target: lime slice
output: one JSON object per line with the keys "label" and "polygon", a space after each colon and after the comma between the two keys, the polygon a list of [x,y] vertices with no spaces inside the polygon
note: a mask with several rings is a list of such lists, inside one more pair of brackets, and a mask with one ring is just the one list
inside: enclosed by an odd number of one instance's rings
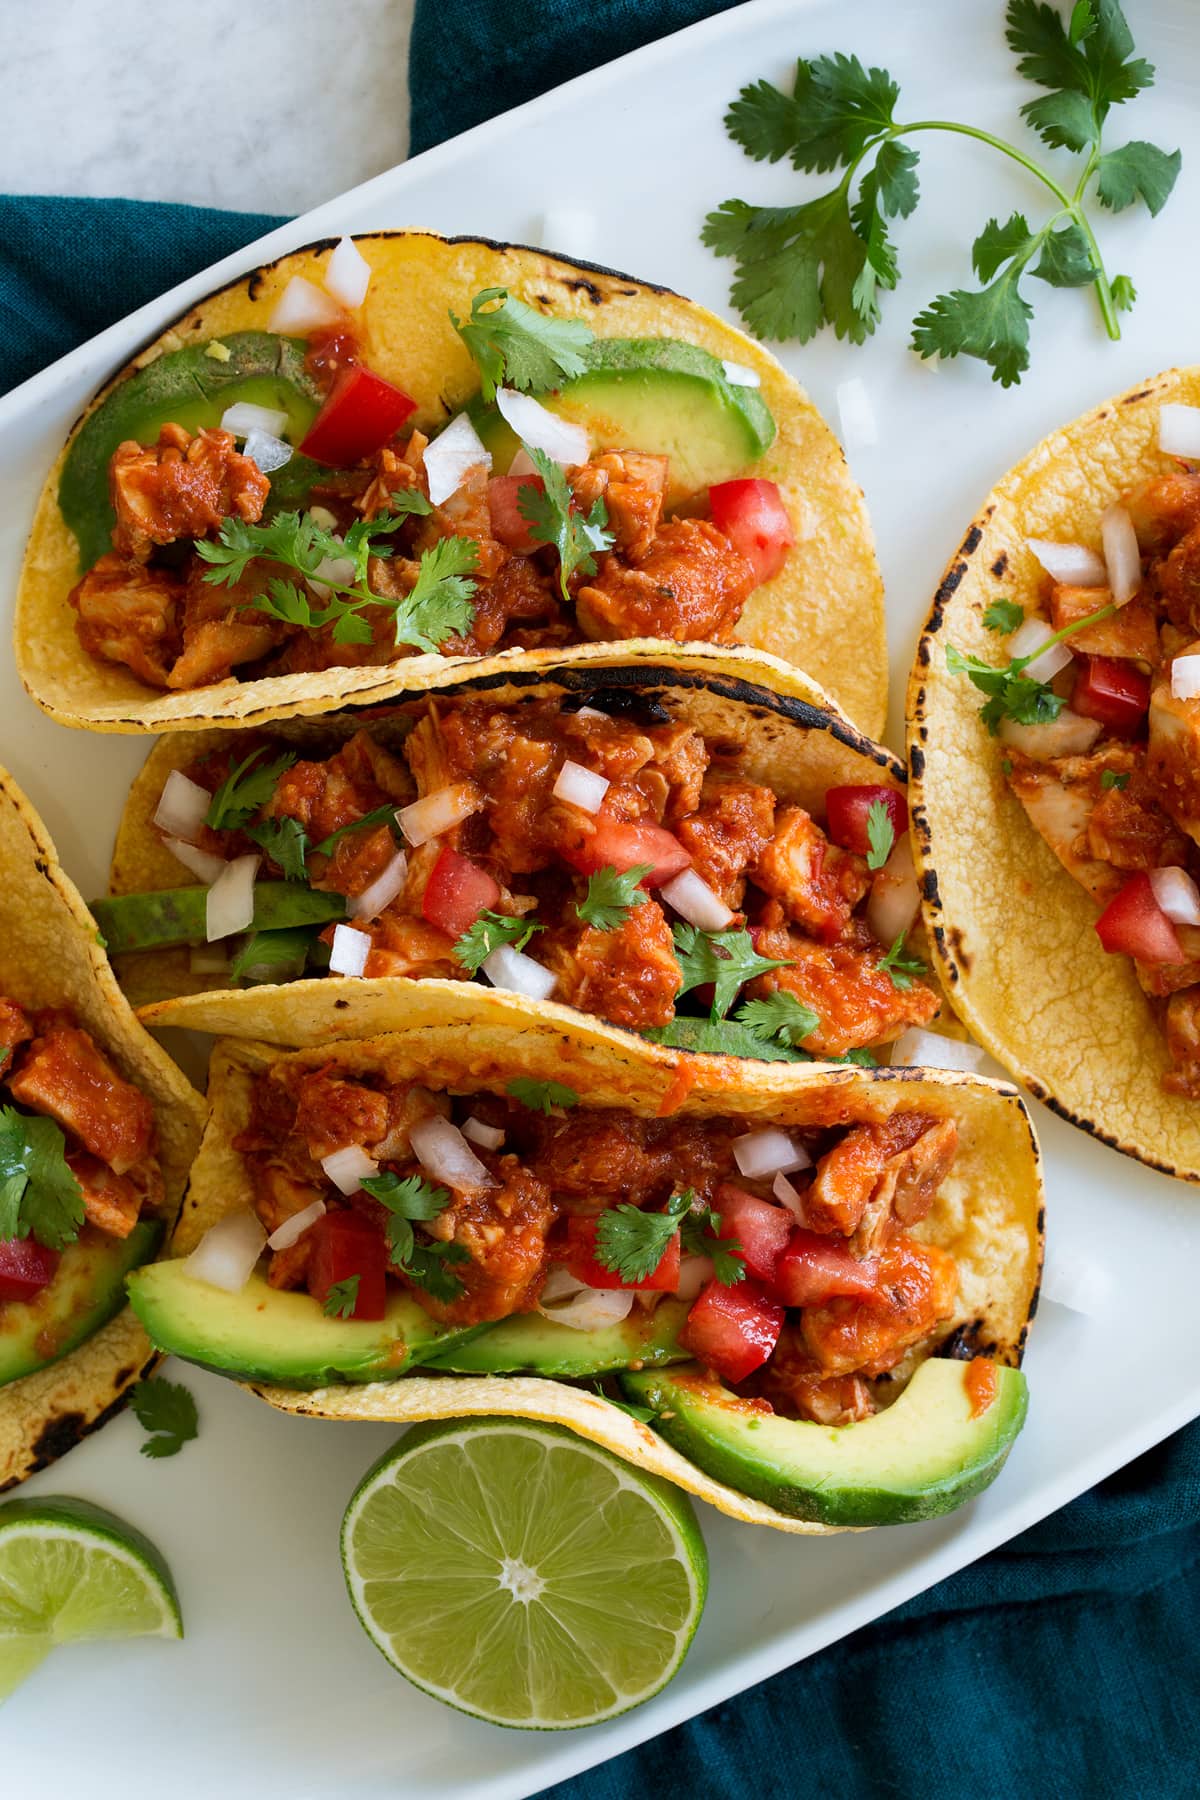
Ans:
{"label": "lime slice", "polygon": [[417,1425],[367,1474],[349,1504],[342,1530],[343,1564],[352,1601],[368,1634],[399,1672],[428,1693],[490,1723],[551,1730],[594,1724],[626,1711],[655,1695],[679,1669],[698,1624],[707,1587],[708,1557],[687,1496],[657,1477],[639,1474],[611,1454],[559,1427],[532,1422],[472,1419]]}
{"label": "lime slice", "polygon": [[74,1641],[156,1635],[177,1638],[183,1636],[178,1600],[169,1571],[157,1549],[134,1528],[100,1508],[73,1498],[51,1497],[39,1500],[16,1500],[0,1504],[0,1701],[4,1700],[56,1645]]}

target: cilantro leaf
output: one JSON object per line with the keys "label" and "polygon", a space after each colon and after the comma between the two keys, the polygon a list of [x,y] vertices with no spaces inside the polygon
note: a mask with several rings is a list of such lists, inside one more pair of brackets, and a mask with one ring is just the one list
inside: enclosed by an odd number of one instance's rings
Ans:
{"label": "cilantro leaf", "polygon": [[733,1056],[768,1062],[805,1062],[813,1060],[807,1052],[789,1047],[783,1040],[760,1035],[744,1024],[725,1019],[714,1021],[680,1014],[663,1026],[644,1028],[640,1034],[651,1042],[699,1053]]}
{"label": "cilantro leaf", "polygon": [[1119,311],[1130,311],[1136,302],[1137,290],[1129,277],[1119,273],[1111,282],[1111,292],[1114,308]]}
{"label": "cilantro leaf", "polygon": [[872,802],[868,810],[866,823],[869,849],[866,858],[868,869],[874,871],[882,868],[890,856],[895,840],[895,833],[889,810],[884,802],[877,800]]}
{"label": "cilantro leaf", "polygon": [[215,792],[205,817],[205,823],[214,830],[236,830],[247,824],[254,814],[269,802],[279,779],[298,759],[295,751],[284,752],[267,763],[258,762],[265,752],[261,745],[234,767]]}
{"label": "cilantro leaf", "polygon": [[787,990],[779,989],[765,997],[746,1001],[734,1015],[736,1022],[761,1039],[778,1039],[794,1048],[820,1026],[820,1016]]}
{"label": "cilantro leaf", "polygon": [[309,512],[288,511],[279,513],[265,523],[251,523],[233,515],[223,520],[216,539],[197,539],[193,546],[200,559],[210,565],[202,578],[210,584],[234,586],[244,578],[252,561],[263,559],[282,564],[306,575],[312,575],[325,557],[342,553],[338,539],[318,525]]}
{"label": "cilantro leaf", "polygon": [[905,992],[912,988],[914,977],[927,973],[927,965],[919,958],[904,958],[903,951],[906,933],[902,931],[876,967],[887,972],[894,988]]}
{"label": "cilantro leaf", "polygon": [[436,1298],[450,1302],[466,1291],[460,1279],[447,1271],[446,1265],[470,1261],[469,1252],[456,1242],[418,1243],[411,1224],[437,1218],[451,1202],[449,1190],[436,1186],[420,1176],[401,1177],[387,1170],[377,1176],[363,1178],[362,1187],[388,1209],[386,1228],[392,1262]]}
{"label": "cilantro leaf", "polygon": [[576,905],[576,912],[585,925],[606,932],[620,927],[636,907],[644,903],[648,897],[640,882],[652,870],[653,864],[637,864],[620,873],[613,866],[606,866],[588,877],[586,895]]}
{"label": "cilantro leaf", "polygon": [[470,601],[477,584],[467,576],[478,566],[479,547],[473,539],[449,535],[421,555],[418,578],[406,597],[395,602],[395,642],[411,644],[426,652],[436,652],[447,637],[466,634],[476,614]]}
{"label": "cilantro leaf", "polygon": [[560,588],[565,601],[570,599],[568,582],[576,572],[591,576],[596,570],[595,554],[607,550],[614,541],[613,534],[604,529],[608,522],[607,507],[599,495],[585,516],[574,508],[574,498],[562,468],[540,449],[523,445],[542,479],[542,490],[528,482],[519,488],[518,509],[530,527],[530,536],[537,542],[553,546],[558,551]]}
{"label": "cilantro leaf", "polygon": [[303,825],[290,815],[263,820],[246,828],[246,834],[263,848],[269,858],[281,868],[287,880],[303,882],[307,877],[306,859],[310,846]]}
{"label": "cilantro leaf", "polygon": [[597,1220],[594,1252],[597,1262],[627,1285],[636,1285],[647,1279],[659,1265],[683,1215],[688,1212],[694,1195],[690,1189],[671,1195],[662,1213],[646,1211],[628,1202],[606,1209]]}
{"label": "cilantro leaf", "polygon": [[394,826],[397,808],[394,803],[389,802],[338,828],[313,848],[316,854],[331,855],[338,845],[347,835],[385,823]]}
{"label": "cilantro leaf", "polygon": [[472,1260],[469,1253],[459,1242],[420,1242],[414,1246],[409,1258],[402,1266],[411,1279],[426,1290],[432,1297],[445,1303],[450,1303],[461,1297],[466,1290],[463,1281],[449,1270],[448,1265],[468,1263]]}
{"label": "cilantro leaf", "polygon": [[1010,47],[1018,55],[1018,74],[1051,91],[1047,98],[1027,103],[1021,113],[1049,144],[1081,151],[1097,141],[1111,106],[1128,100],[1153,83],[1154,69],[1143,59],[1133,57],[1133,40],[1117,0],[1089,0],[1086,17],[1076,5],[1067,26],[1056,8],[1039,0],[1008,0],[1006,37]]}
{"label": "cilantro leaf", "polygon": [[549,317],[510,295],[508,289],[497,287],[483,290],[473,298],[469,319],[461,322],[451,310],[449,319],[479,368],[484,400],[494,402],[497,388],[504,385],[526,392],[541,392],[582,373],[587,365],[583,354],[595,337],[584,321]]}
{"label": "cilantro leaf", "polygon": [[322,1310],[326,1316],[345,1320],[352,1316],[356,1307],[361,1276],[354,1274],[330,1285],[324,1301]]}
{"label": "cilantro leaf", "polygon": [[474,975],[492,952],[503,945],[511,945],[518,950],[522,950],[535,933],[544,929],[543,925],[525,917],[513,917],[485,910],[461,937],[454,943],[453,952],[456,959]]}
{"label": "cilantro leaf", "polygon": [[79,1182],[65,1161],[66,1138],[60,1127],[48,1116],[23,1114],[10,1106],[0,1107],[0,1240],[32,1236],[46,1248],[60,1250],[77,1237],[85,1215]]}
{"label": "cilantro leaf", "polygon": [[658,1416],[653,1407],[639,1405],[614,1397],[606,1392],[601,1381],[597,1379],[592,1382],[592,1388],[596,1395],[627,1415],[639,1422],[649,1424]]}
{"label": "cilantro leaf", "polygon": [[722,1222],[719,1214],[711,1208],[696,1210],[694,1205],[681,1223],[681,1241],[684,1252],[708,1256],[713,1263],[715,1277],[722,1286],[736,1286],[745,1276],[744,1251],[738,1241],[721,1237]]}
{"label": "cilantro leaf", "polygon": [[1004,635],[1012,634],[1024,620],[1024,610],[1019,603],[1002,598],[991,603],[984,613],[982,622],[987,630]]}
{"label": "cilantro leaf", "polygon": [[310,957],[318,946],[319,926],[306,927],[289,927],[252,931],[247,936],[230,964],[230,976],[235,981],[245,981],[251,984],[272,984],[298,979],[304,972]]}
{"label": "cilantro leaf", "polygon": [[1113,211],[1123,210],[1140,198],[1153,216],[1157,216],[1171,194],[1181,168],[1181,152],[1177,150],[1169,154],[1149,142],[1135,140],[1103,155],[1099,160],[1097,194],[1101,204]]}
{"label": "cilantro leaf", "polygon": [[744,984],[759,975],[789,965],[791,959],[771,959],[760,956],[755,949],[750,932],[744,928],[733,928],[717,933],[704,932],[689,924],[677,923],[673,929],[675,955],[683,975],[681,994],[710,983],[715,987],[710,1016],[713,1021],[724,1018],[738,991]]}
{"label": "cilantro leaf", "polygon": [[1100,272],[1085,234],[1077,223],[1071,222],[1058,230],[1049,232],[1042,240],[1041,256],[1031,271],[1032,276],[1057,287],[1068,288],[1085,286],[1095,282]]}
{"label": "cilantro leaf", "polygon": [[557,1108],[570,1108],[578,1104],[580,1096],[574,1089],[554,1081],[541,1082],[531,1078],[519,1077],[508,1082],[506,1090],[509,1095],[528,1108],[548,1115]]}
{"label": "cilantro leaf", "polygon": [[742,201],[731,200],[707,217],[701,237],[717,254],[737,259],[732,299],[751,329],[760,337],[808,342],[825,323],[833,326],[837,336],[861,344],[873,330],[877,319],[874,296],[858,286],[867,258],[867,245],[854,229],[844,185],[799,207],[753,207]]}
{"label": "cilantro leaf", "polygon": [[130,1391],[130,1406],[145,1431],[155,1434],[140,1446],[142,1454],[152,1458],[161,1458],[177,1454],[184,1443],[198,1437],[198,1410],[193,1396],[187,1388],[159,1377],[141,1379]]}
{"label": "cilantro leaf", "polygon": [[1110,769],[1106,769],[1101,772],[1100,782],[1101,788],[1107,790],[1121,790],[1127,786],[1131,777],[1131,771],[1120,772]]}
{"label": "cilantro leaf", "polygon": [[857,57],[836,54],[798,62],[791,98],[764,80],[744,88],[725,119],[730,136],[757,160],[779,161],[786,154],[798,169],[825,171],[853,161],[875,135],[891,126],[899,88],[886,71],[877,68],[865,69]]}
{"label": "cilantro leaf", "polygon": [[934,299],[914,320],[912,346],[922,356],[967,354],[985,361],[1003,387],[1015,384],[1028,366],[1028,338],[1033,309],[1020,293],[1019,280],[1040,239],[1031,232],[1023,215],[1015,212],[1005,224],[990,220],[973,244],[972,260],[979,278],[989,284],[979,291],[955,289]]}
{"label": "cilantro leaf", "polygon": [[973,655],[965,655],[952,645],[948,645],[945,653],[947,670],[955,674],[965,673],[974,686],[989,697],[980,714],[990,734],[995,735],[1002,720],[1008,718],[1023,724],[1048,723],[1057,718],[1065,702],[1046,684],[1020,673],[1026,659],[1020,659],[1001,667],[993,667]]}

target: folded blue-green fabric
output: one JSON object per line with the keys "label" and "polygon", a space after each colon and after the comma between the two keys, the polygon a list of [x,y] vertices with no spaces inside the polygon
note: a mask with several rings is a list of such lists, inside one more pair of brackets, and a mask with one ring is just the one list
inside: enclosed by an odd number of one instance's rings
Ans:
{"label": "folded blue-green fabric", "polygon": [[[1186,1429],[1036,1528],[862,1632],[674,1731],[554,1790],[555,1800],[624,1800],[663,1795],[715,1800],[1157,1800],[1192,1800],[1200,1791],[1200,1424]],[[0,391],[155,294],[278,223],[277,219],[140,203],[0,198]],[[418,0],[410,58],[415,152],[591,67],[720,9],[702,0],[432,0]],[[1104,1380],[1104,1371],[1061,1367],[1058,1380]],[[1122,1355],[1121,1332],[1114,1332],[1112,1356]],[[1001,1479],[1019,1481],[1019,1465]]]}

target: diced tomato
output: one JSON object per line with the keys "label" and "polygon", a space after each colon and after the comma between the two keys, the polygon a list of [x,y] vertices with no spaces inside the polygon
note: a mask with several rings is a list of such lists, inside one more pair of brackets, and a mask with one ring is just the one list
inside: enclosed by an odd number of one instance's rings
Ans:
{"label": "diced tomato", "polygon": [[785,1209],[759,1198],[727,1182],[718,1191],[716,1205],[721,1221],[720,1238],[734,1241],[740,1246],[747,1274],[771,1287],[779,1255],[791,1236],[794,1220]]}
{"label": "diced tomato", "polygon": [[445,846],[434,864],[421,902],[423,918],[456,940],[469,930],[484,910],[494,910],[501,897],[501,887],[488,872],[470,859]]}
{"label": "diced tomato", "polygon": [[1174,925],[1158,905],[1147,872],[1137,872],[1130,877],[1097,919],[1095,929],[1105,950],[1110,953],[1123,953],[1143,962],[1181,965],[1186,959]]}
{"label": "diced tomato", "polygon": [[387,1300],[386,1291],[387,1247],[383,1234],[373,1222],[362,1214],[344,1210],[326,1212],[310,1229],[312,1246],[308,1264],[307,1281],[309,1293],[323,1305],[332,1287],[354,1276],[359,1277],[355,1307],[350,1317],[359,1320],[378,1320],[384,1317]]}
{"label": "diced tomato", "polygon": [[882,785],[849,785],[832,787],[826,791],[826,832],[830,839],[839,846],[862,856],[869,853],[868,818],[872,805],[880,802],[887,810],[895,838],[900,838],[908,828],[907,806],[904,794],[893,788]]}
{"label": "diced tomato", "polygon": [[492,534],[497,540],[518,553],[529,554],[538,546],[530,531],[530,524],[520,510],[520,497],[522,489],[544,492],[544,479],[539,475],[509,476],[492,477],[488,485],[488,502]]}
{"label": "diced tomato", "polygon": [[1080,668],[1071,698],[1071,706],[1074,711],[1099,722],[1119,735],[1132,736],[1138,731],[1149,707],[1152,681],[1129,660],[1094,656],[1080,656]]}
{"label": "diced tomato", "polygon": [[775,1269],[774,1290],[785,1305],[792,1307],[819,1305],[836,1296],[871,1298],[878,1290],[879,1264],[877,1259],[855,1259],[844,1241],[797,1228],[779,1258]]}
{"label": "diced tomato", "polygon": [[698,1296],[678,1337],[681,1345],[731,1383],[740,1381],[768,1360],[778,1340],[784,1317],[784,1307],[750,1278],[728,1288],[714,1280],[707,1283]]}
{"label": "diced tomato", "polygon": [[605,867],[612,867],[620,873],[641,864],[652,865],[640,884],[648,888],[659,887],[690,866],[691,857],[680,842],[666,829],[649,819],[619,820],[601,815],[595,817],[595,829],[581,846],[563,851],[564,859],[582,873],[590,875]]}
{"label": "diced tomato", "polygon": [[60,1252],[44,1247],[31,1237],[21,1239],[0,1239],[0,1301],[30,1301],[52,1280],[60,1262]]}
{"label": "diced tomato", "polygon": [[680,1232],[674,1231],[658,1264],[648,1277],[639,1282],[624,1282],[619,1275],[603,1266],[596,1258],[595,1251],[598,1220],[572,1217],[568,1221],[568,1242],[566,1265],[572,1275],[589,1287],[598,1289],[633,1288],[642,1291],[674,1292],[679,1287],[681,1254]]}
{"label": "diced tomato", "polygon": [[770,480],[746,478],[717,484],[709,489],[711,519],[754,568],[758,584],[766,582],[779,573],[795,540],[793,529],[777,485]]}
{"label": "diced tomato", "polygon": [[345,468],[368,456],[388,442],[405,419],[415,410],[416,401],[379,375],[356,363],[338,375],[328,396],[301,445],[301,453],[329,465]]}

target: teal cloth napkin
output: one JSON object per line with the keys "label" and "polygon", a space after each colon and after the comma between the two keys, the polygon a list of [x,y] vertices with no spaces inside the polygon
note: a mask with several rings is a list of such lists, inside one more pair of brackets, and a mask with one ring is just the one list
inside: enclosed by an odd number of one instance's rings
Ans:
{"label": "teal cloth napkin", "polygon": [[[1193,1800],[1200,1791],[1200,1424],[1181,1432],[1033,1530],[853,1637],[642,1747],[554,1789],[556,1800],[624,1800],[687,1795],[709,1800],[866,1800]],[[124,201],[0,197],[0,392],[15,384],[138,304],[279,223],[275,218]],[[411,53],[414,153],[603,61],[721,9],[708,0],[418,0]],[[1058,1380],[1103,1380],[1104,1372],[1063,1365]],[[1122,1329],[1115,1329],[1112,1355],[1122,1355]]]}

